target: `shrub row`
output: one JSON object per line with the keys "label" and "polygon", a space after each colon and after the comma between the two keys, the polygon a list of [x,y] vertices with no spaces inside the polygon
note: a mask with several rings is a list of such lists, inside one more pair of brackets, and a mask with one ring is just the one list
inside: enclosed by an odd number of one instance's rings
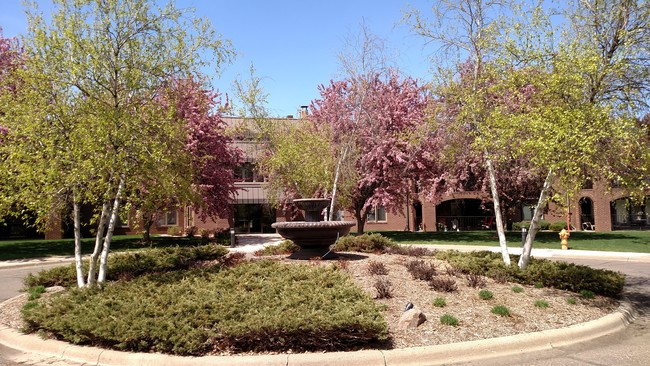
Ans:
{"label": "shrub row", "polygon": [[[107,280],[111,281],[136,277],[144,274],[170,271],[189,268],[189,266],[197,261],[219,259],[225,256],[228,252],[226,248],[220,245],[211,244],[191,247],[177,247],[156,248],[138,251],[113,253],[109,256]],[[57,286],[71,287],[76,285],[76,275],[75,264],[67,266],[62,266],[43,271],[35,275],[29,274],[24,281],[27,288],[41,285],[46,287]],[[84,272],[87,273],[89,263],[87,259],[84,263]]]}
{"label": "shrub row", "polygon": [[366,233],[358,236],[349,235],[339,238],[333,248],[335,251],[348,252],[380,253],[388,250],[399,246],[392,240],[377,233],[372,233],[370,234]]}
{"label": "shrub row", "polygon": [[388,329],[380,308],[341,271],[333,267],[291,265],[263,260],[243,263],[232,268],[198,269],[144,276],[131,281],[110,283],[101,288],[73,289],[48,299],[42,299],[43,303],[23,310],[28,331],[43,331],[73,343],[107,347],[119,350],[143,352],[159,352],[183,355],[202,355],[215,352],[335,351],[354,349],[368,345],[380,348],[388,338]]}
{"label": "shrub row", "polygon": [[522,271],[516,265],[519,256],[510,256],[514,264],[507,268],[504,264],[500,253],[494,253],[486,251],[463,253],[456,251],[436,252],[436,257],[447,262],[457,270],[466,274],[479,274],[494,278],[507,278],[509,281],[531,285],[538,284],[545,287],[551,287],[578,293],[584,290],[591,291],[596,294],[611,297],[615,297],[621,294],[624,284],[624,277],[621,273],[608,270],[596,269],[587,266],[564,262],[559,262],[542,259],[531,258],[528,267]]}
{"label": "shrub row", "polygon": [[[549,222],[544,220],[540,220],[539,225],[539,229],[542,230],[561,231],[562,229],[566,229],[566,221],[561,221]],[[528,230],[530,226],[531,221],[522,221],[520,222],[514,222],[512,226],[513,231],[521,231],[522,226]]]}

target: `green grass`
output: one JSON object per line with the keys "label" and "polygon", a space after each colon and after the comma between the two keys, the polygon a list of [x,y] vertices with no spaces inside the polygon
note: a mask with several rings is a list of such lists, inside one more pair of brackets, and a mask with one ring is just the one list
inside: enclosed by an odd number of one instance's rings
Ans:
{"label": "green grass", "polygon": [[[631,252],[650,253],[650,231],[625,231],[603,232],[576,232],[571,233],[569,240],[569,248],[576,250],[613,251],[624,252]],[[386,231],[381,234],[401,244],[436,244],[482,246],[499,246],[496,231],[427,232]],[[550,232],[544,231],[537,234],[535,239],[534,248],[547,249],[561,249],[560,240],[557,232]],[[521,246],[521,232],[506,232],[508,246],[514,248]]]}
{"label": "green grass", "polygon": [[[574,250],[585,250],[631,252],[650,253],[650,231],[616,231],[614,232],[572,232],[569,241],[569,247]],[[387,231],[380,234],[402,244],[441,244],[483,246],[498,246],[498,240],[495,231],[427,232],[417,232]],[[16,240],[10,241],[0,240],[0,260],[8,260],[73,255],[73,239],[64,240]],[[111,245],[111,251],[118,251],[139,249],[149,246],[141,243],[141,236],[115,236]],[[558,233],[554,232],[541,232],[537,234],[534,248],[561,249]],[[184,238],[153,237],[153,246],[160,247],[189,244],[192,240]],[[519,247],[521,243],[521,234],[517,232],[506,232],[509,247]],[[94,238],[87,238],[82,240],[82,250],[84,254],[91,253],[94,245]]]}
{"label": "green grass", "polygon": [[[35,239],[33,240],[4,240],[0,241],[0,261],[58,256],[70,256],[74,254],[74,243],[73,239],[54,240],[43,240]],[[137,250],[150,247],[150,245],[142,243],[142,235],[133,235],[131,236],[114,236],[111,245],[111,251],[120,251]],[[197,238],[193,239],[174,237],[153,237],[151,246],[160,248],[165,247],[194,245],[201,240]],[[94,250],[95,238],[86,238],[82,240],[82,254],[90,254]]]}

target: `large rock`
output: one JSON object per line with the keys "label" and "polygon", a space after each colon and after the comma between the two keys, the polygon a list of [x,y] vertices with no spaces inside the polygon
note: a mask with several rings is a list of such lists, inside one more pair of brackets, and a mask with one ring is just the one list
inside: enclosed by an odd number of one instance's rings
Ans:
{"label": "large rock", "polygon": [[402,330],[406,329],[417,328],[418,326],[426,321],[426,317],[422,311],[416,306],[408,310],[403,313],[398,322],[398,329],[402,329]]}

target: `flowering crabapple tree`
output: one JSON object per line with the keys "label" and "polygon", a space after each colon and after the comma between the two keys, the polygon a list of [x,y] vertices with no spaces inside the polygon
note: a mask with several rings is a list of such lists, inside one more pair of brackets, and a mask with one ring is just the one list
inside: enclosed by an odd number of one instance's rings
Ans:
{"label": "flowering crabapple tree", "polygon": [[412,164],[419,149],[417,134],[424,122],[426,108],[429,100],[427,90],[411,77],[401,77],[396,70],[371,74],[357,80],[365,80],[365,82],[356,82],[352,79],[333,81],[328,85],[319,87],[322,98],[312,101],[310,118],[317,128],[321,126],[330,133],[333,150],[329,152],[352,168],[345,171],[353,173],[341,177],[340,184],[348,188],[340,190],[348,197],[341,202],[346,202],[345,207],[353,213],[357,223],[357,233],[363,233],[368,212],[376,206],[382,206],[388,210],[394,212],[403,206],[411,185]]}
{"label": "flowering crabapple tree", "polygon": [[[241,160],[241,151],[232,144],[232,140],[225,132],[225,124],[221,117],[221,110],[228,107],[221,104],[220,94],[207,88],[194,78],[172,78],[157,99],[158,105],[163,111],[167,111],[168,124],[180,127],[179,138],[170,140],[170,150],[179,152],[165,160],[166,165],[159,168],[167,170],[165,174],[143,179],[128,201],[131,208],[135,209],[143,223],[144,241],[150,241],[149,232],[159,213],[175,209],[182,205],[191,205],[204,221],[208,218],[227,217],[231,214],[232,207],[231,203],[236,189],[234,173]],[[160,114],[152,113],[153,118],[160,118]],[[181,146],[173,146],[180,141]]]}

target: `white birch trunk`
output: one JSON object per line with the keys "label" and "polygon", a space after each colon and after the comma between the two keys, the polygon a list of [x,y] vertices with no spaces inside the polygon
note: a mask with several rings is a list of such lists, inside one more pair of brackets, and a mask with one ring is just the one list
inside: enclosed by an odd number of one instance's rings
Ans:
{"label": "white birch trunk", "polygon": [[80,217],[80,212],[79,203],[77,200],[76,195],[73,199],[74,242],[75,267],[76,271],[77,284],[80,289],[85,286],[84,276],[83,269],[83,261],[81,247],[81,240]]}
{"label": "white birch trunk", "polygon": [[337,190],[339,177],[340,175],[340,170],[341,166],[347,155],[348,150],[349,146],[346,146],[341,157],[337,163],[336,171],[335,172],[335,177],[333,185],[332,193],[332,197],[330,205],[329,221],[333,221]]}
{"label": "white birch trunk", "polygon": [[525,269],[529,262],[535,236],[539,228],[539,222],[543,213],[543,208],[545,205],[554,175],[553,171],[549,170],[546,178],[537,204],[535,208],[530,227],[527,234],[522,254],[519,260],[518,265],[521,270]]}
{"label": "white birch trunk", "polygon": [[113,234],[116,225],[120,203],[122,190],[126,181],[123,175],[120,179],[115,197],[113,204],[111,215],[106,235],[104,241],[99,268],[99,272],[97,278],[97,283],[102,284],[105,282],[107,274],[108,255]]}
{"label": "white birch trunk", "polygon": [[97,231],[94,249],[90,259],[88,277],[88,285],[91,286],[96,284],[96,278],[98,263],[99,256],[101,252],[102,248],[105,227],[109,212],[110,206],[108,200],[103,204]]}
{"label": "white birch trunk", "polygon": [[491,159],[487,157],[487,151],[486,154],[486,163],[488,170],[491,193],[493,201],[497,232],[503,260],[506,266],[510,266],[511,263],[508,251],[507,244],[501,212],[500,201],[497,187],[496,174]]}

